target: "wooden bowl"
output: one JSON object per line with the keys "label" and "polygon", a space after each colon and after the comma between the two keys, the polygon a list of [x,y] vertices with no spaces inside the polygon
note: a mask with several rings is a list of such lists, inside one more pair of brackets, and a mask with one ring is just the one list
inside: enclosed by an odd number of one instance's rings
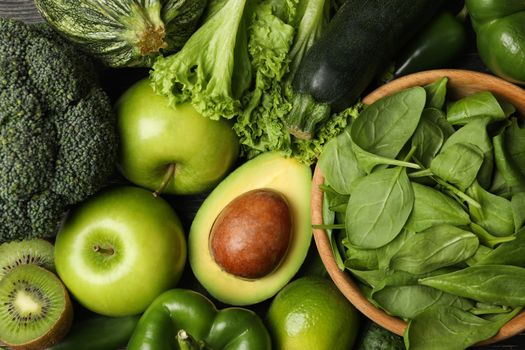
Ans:
{"label": "wooden bowl", "polygon": [[[460,98],[479,91],[490,91],[496,96],[513,104],[521,116],[525,116],[525,91],[519,87],[494,76],[477,72],[462,70],[433,70],[416,73],[395,80],[378,88],[362,99],[364,104],[370,104],[383,97],[409,87],[426,85],[444,76],[448,77],[447,96],[454,98]],[[336,285],[349,301],[361,312],[376,323],[396,334],[403,335],[407,324],[404,320],[389,315],[369,302],[361,292],[349,273],[339,269],[335,261],[326,232],[322,229],[314,229],[314,239],[321,258],[329,274]],[[312,222],[315,226],[323,223],[322,214],[323,192],[318,188],[324,181],[324,177],[318,165],[314,171],[311,200]],[[478,345],[493,343],[513,336],[525,331],[525,311],[523,311],[513,319],[503,326],[496,335]]]}

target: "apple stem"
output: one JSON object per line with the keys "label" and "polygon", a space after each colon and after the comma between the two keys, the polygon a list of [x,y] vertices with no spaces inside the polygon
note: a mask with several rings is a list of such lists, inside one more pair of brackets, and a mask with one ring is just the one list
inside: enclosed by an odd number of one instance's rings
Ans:
{"label": "apple stem", "polygon": [[170,164],[159,187],[153,194],[157,198],[165,189],[168,184],[173,178],[175,174],[175,168],[176,168],[175,164]]}
{"label": "apple stem", "polygon": [[110,247],[111,248],[106,248],[100,246],[100,245],[96,245],[92,247],[95,252],[99,252],[103,254],[109,255],[113,255],[115,252],[114,248]]}

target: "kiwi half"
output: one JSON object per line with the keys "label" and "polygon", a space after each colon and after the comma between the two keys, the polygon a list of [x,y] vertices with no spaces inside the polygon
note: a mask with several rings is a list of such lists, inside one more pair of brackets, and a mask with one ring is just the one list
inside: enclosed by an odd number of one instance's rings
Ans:
{"label": "kiwi half", "polygon": [[73,317],[73,310],[67,290],[55,274],[37,265],[29,264],[15,267],[0,281],[0,342],[13,349],[45,349],[59,342],[69,331]]}
{"label": "kiwi half", "polygon": [[27,264],[35,264],[43,267],[53,272],[55,271],[53,253],[54,255],[54,246],[48,241],[41,239],[32,239],[28,240],[14,241],[7,243],[0,244],[0,280],[16,266]]}

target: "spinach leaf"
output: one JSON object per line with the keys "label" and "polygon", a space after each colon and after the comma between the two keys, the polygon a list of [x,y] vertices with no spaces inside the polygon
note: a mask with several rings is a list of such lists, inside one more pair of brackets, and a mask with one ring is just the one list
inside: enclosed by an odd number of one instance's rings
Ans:
{"label": "spinach leaf", "polygon": [[372,288],[370,291],[370,296],[388,286],[414,285],[417,284],[419,279],[430,276],[428,275],[416,275],[402,271],[388,270],[381,269],[373,270],[361,270],[349,269],[351,273],[363,282]]}
{"label": "spinach leaf", "polygon": [[490,319],[485,319],[469,312],[453,306],[435,306],[427,309],[410,321],[404,335],[405,343],[407,350],[463,350],[481,341],[488,339],[497,333],[501,327],[518,313],[521,309],[516,309],[508,313],[495,315]]}
{"label": "spinach leaf", "polygon": [[521,229],[525,222],[525,192],[521,192],[512,196],[511,200],[511,204],[515,228],[515,232]]}
{"label": "spinach leaf", "polygon": [[421,274],[430,272],[445,267],[455,265],[473,256],[478,248],[479,242],[478,238],[473,233],[463,230],[451,225],[441,224],[430,228],[413,236],[410,241],[407,241],[391,259],[391,267],[396,270],[400,270],[415,274]]}
{"label": "spinach leaf", "polygon": [[477,264],[481,261],[493,251],[493,249],[481,244],[480,244],[475,254],[470,258],[465,261],[468,266],[472,266]]}
{"label": "spinach leaf", "polygon": [[434,82],[425,86],[424,87],[427,95],[426,106],[430,108],[442,109],[445,103],[446,97],[448,78],[446,77],[442,77]]}
{"label": "spinach leaf", "polygon": [[474,303],[467,299],[443,292],[439,290],[425,286],[417,285],[404,285],[406,286],[387,287],[373,294],[373,298],[378,305],[390,314],[396,316],[406,319],[412,319],[429,307],[436,305],[454,306],[464,310],[468,310],[474,308]]}
{"label": "spinach leaf", "polygon": [[323,192],[323,199],[326,199],[326,203],[323,204],[324,205],[326,204],[327,208],[336,213],[342,212],[342,213],[346,212],[346,207],[348,203],[349,195],[341,194],[336,191],[329,185],[324,184],[319,187]]}
{"label": "spinach leaf", "polygon": [[[380,284],[384,283],[385,278],[390,274],[395,273],[392,271],[387,271],[382,269],[368,270],[361,270],[350,268],[349,267],[349,271],[359,280],[365,284],[372,288],[369,294],[371,295],[374,289],[379,288]],[[402,278],[411,278],[413,281],[413,275],[406,273],[402,272]]]}
{"label": "spinach leaf", "polygon": [[487,119],[475,119],[462,127],[449,137],[443,146],[442,151],[459,143],[462,144],[469,144],[477,146],[483,153],[483,163],[477,176],[480,183],[484,188],[489,188],[492,178],[494,166],[494,158],[493,145],[487,131]]}
{"label": "spinach leaf", "polygon": [[505,178],[503,176],[496,166],[494,170],[492,182],[488,188],[489,192],[490,192],[496,195],[509,199],[512,197],[511,193],[511,189],[506,182]]}
{"label": "spinach leaf", "polygon": [[512,310],[510,307],[506,306],[499,305],[479,302],[477,302],[474,308],[470,309],[469,311],[475,315],[481,315],[496,314],[507,313],[511,311]]}
{"label": "spinach leaf", "polygon": [[485,91],[472,94],[452,103],[447,110],[447,120],[454,125],[459,125],[466,124],[475,119],[487,119],[491,121],[496,121],[506,119],[506,114],[498,101],[491,92]]}
{"label": "spinach leaf", "polygon": [[451,146],[444,149],[433,159],[430,165],[430,169],[433,174],[450,183],[457,186],[462,192],[473,183],[483,162],[483,151],[476,146],[471,144],[456,143]]}
{"label": "spinach leaf", "polygon": [[508,150],[508,154],[513,161],[521,169],[525,169],[525,128],[519,128],[518,122],[516,118],[510,119],[510,124],[505,131],[505,146]]}
{"label": "spinach leaf", "polygon": [[348,127],[340,134],[326,143],[319,158],[319,166],[325,178],[326,183],[330,185],[334,190],[341,194],[350,194],[352,182],[366,174],[360,167],[359,168],[351,143],[350,131]]}
{"label": "spinach leaf", "polygon": [[525,192],[525,175],[520,168],[519,164],[517,163],[517,159],[513,158],[508,147],[509,142],[506,132],[502,132],[493,138],[495,161],[497,169],[501,176],[504,180],[505,186],[508,190],[509,194],[513,195],[520,192]]}
{"label": "spinach leaf", "polygon": [[390,242],[400,233],[408,218],[412,209],[414,201],[414,193],[405,168],[393,168],[381,169],[358,180],[353,193],[349,201],[345,217],[345,224],[348,240],[353,245],[364,248],[378,248]]}
{"label": "spinach leaf", "polygon": [[525,306],[525,300],[525,268],[507,265],[475,265],[452,273],[424,278],[419,280],[420,284],[428,286],[456,295],[482,302],[515,307]]}
{"label": "spinach leaf", "polygon": [[448,224],[458,226],[466,225],[470,223],[470,216],[464,211],[462,206],[456,201],[442,192],[428,186],[412,182],[414,194],[414,206],[410,216],[406,224],[406,228],[415,232],[422,231],[436,224]]}
{"label": "spinach leaf", "polygon": [[468,188],[466,193],[480,204],[481,207],[470,206],[469,209],[470,214],[474,222],[480,225],[495,236],[507,236],[514,233],[514,220],[511,202],[503,197],[498,196],[491,193],[482,188],[478,182],[474,181],[472,185]]}
{"label": "spinach leaf", "polygon": [[343,243],[346,248],[347,259],[344,264],[349,268],[360,270],[369,269],[367,270],[384,269],[390,269],[390,261],[392,257],[406,241],[410,240],[414,233],[404,229],[398,236],[386,245],[376,249],[365,249],[354,246],[349,243],[347,239],[343,239]]}
{"label": "spinach leaf", "polygon": [[349,244],[347,239],[343,239],[343,245],[345,246],[347,259],[344,262],[344,266],[349,269],[362,270],[375,270],[379,268],[378,257],[378,249],[365,249],[353,246],[354,245]]}
{"label": "spinach leaf", "polygon": [[426,96],[425,90],[420,87],[413,87],[383,98],[368,106],[355,121],[351,124],[351,138],[359,147],[366,151],[382,157],[390,158],[394,159],[415,131],[425,104]]}
{"label": "spinach leaf", "polygon": [[516,232],[515,239],[509,242],[506,242],[501,244],[493,250],[482,254],[476,262],[477,265],[511,265],[525,267],[525,228]]}
{"label": "spinach leaf", "polygon": [[366,174],[370,174],[378,165],[391,165],[410,168],[419,169],[419,165],[405,161],[386,157],[371,153],[363,149],[358,145],[356,143],[352,143],[352,148],[356,158],[359,168],[363,170]]}
{"label": "spinach leaf", "polygon": [[413,157],[426,167],[428,167],[431,161],[440,150],[445,140],[445,133],[439,124],[434,119],[444,118],[444,113],[438,109],[428,108],[424,108],[420,121],[411,139],[411,145],[416,148]]}
{"label": "spinach leaf", "polygon": [[515,240],[516,236],[515,235],[505,236],[495,236],[490,233],[481,226],[473,222],[472,221],[469,225],[472,232],[475,233],[482,244],[488,247],[493,248],[499,244]]}
{"label": "spinach leaf", "polygon": [[[341,255],[338,248],[338,244],[336,238],[335,229],[325,229],[327,234],[337,266],[343,271],[345,267]],[[326,225],[335,224],[335,212],[329,209],[329,202],[328,198],[325,193],[323,197],[323,206],[322,210],[323,222]]]}

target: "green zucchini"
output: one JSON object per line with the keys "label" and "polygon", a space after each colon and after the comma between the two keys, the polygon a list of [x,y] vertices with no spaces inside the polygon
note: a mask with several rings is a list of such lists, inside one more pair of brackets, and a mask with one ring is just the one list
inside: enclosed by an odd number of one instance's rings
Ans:
{"label": "green zucchini", "polygon": [[207,0],[85,0],[81,1],[61,0],[35,0],[35,4],[44,19],[59,32],[88,52],[100,58],[102,62],[111,67],[138,66],[151,66],[157,56],[162,53],[170,53],[180,49],[199,24],[199,20],[207,4]]}
{"label": "green zucchini", "polygon": [[293,96],[291,100],[293,107],[285,122],[291,134],[300,138],[310,139],[318,122],[328,117],[330,113],[344,110],[356,101],[375,76],[382,70],[404,44],[437,13],[442,4],[442,0],[366,0],[347,0],[336,13],[323,35],[310,49],[301,62],[292,82]]}

